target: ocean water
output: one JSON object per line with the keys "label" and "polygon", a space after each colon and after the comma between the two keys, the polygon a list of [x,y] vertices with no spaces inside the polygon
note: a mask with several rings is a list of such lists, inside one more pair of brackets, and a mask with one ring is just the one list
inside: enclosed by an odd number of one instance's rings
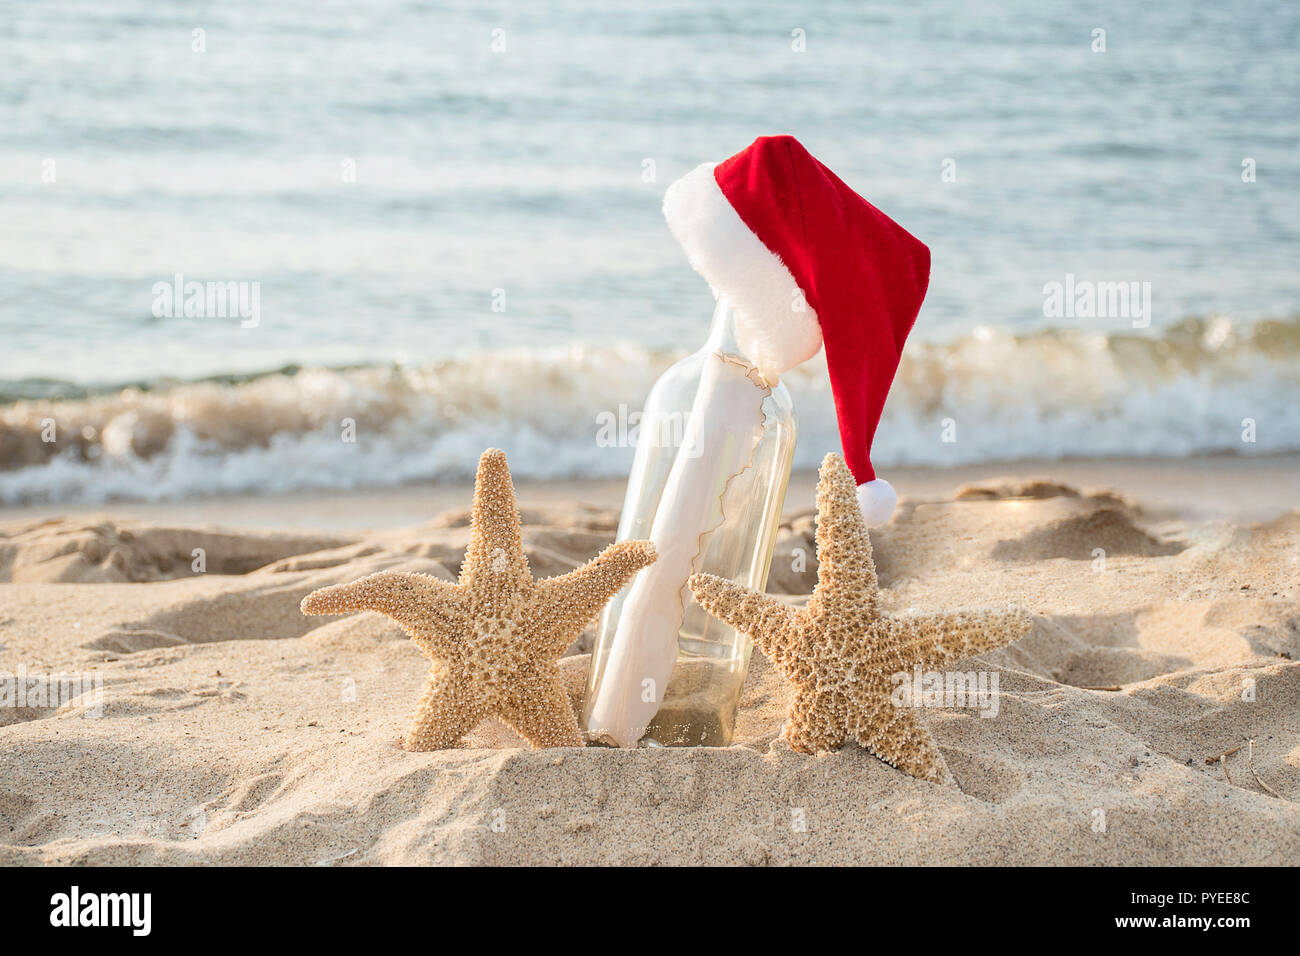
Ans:
{"label": "ocean water", "polygon": [[[1090,454],[1262,453],[1300,449],[1300,7],[1267,0],[1242,8],[1204,3],[735,3],[506,4],[236,0],[220,4],[69,0],[6,5],[0,25],[0,502],[71,501],[364,485],[467,476],[485,445],[505,447],[517,475],[622,475],[633,451],[597,441],[598,417],[636,409],[659,370],[704,340],[713,302],[664,226],[659,206],[666,185],[701,161],[724,159],[762,133],[792,132],[844,179],[932,247],[933,282],[876,439],[877,466]],[[824,373],[816,362],[790,376],[802,426],[798,464],[814,465],[837,441]],[[158,298],[179,274],[186,281],[240,284],[257,315],[167,315]],[[1045,307],[1045,286],[1069,283],[1138,283],[1143,309],[1104,315]],[[342,420],[356,422],[356,441],[339,450]]]}

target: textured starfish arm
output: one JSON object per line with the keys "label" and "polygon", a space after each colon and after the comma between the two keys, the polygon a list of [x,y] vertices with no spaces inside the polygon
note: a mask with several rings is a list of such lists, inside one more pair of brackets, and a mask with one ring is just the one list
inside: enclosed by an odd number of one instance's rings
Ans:
{"label": "textured starfish arm", "polygon": [[461,585],[491,593],[504,594],[528,585],[532,580],[522,546],[521,525],[511,476],[504,453],[496,449],[487,449],[479,458],[471,518],[471,533],[459,580]]}
{"label": "textured starfish arm", "polygon": [[898,643],[895,656],[891,652],[891,660],[903,669],[918,664],[934,664],[961,659],[986,651],[1009,645],[1025,634],[1032,625],[1032,617],[1027,611],[1015,609],[1010,611],[966,611],[898,617],[891,620]]}
{"label": "textured starfish arm", "polygon": [[648,541],[637,540],[614,543],[585,565],[565,574],[536,582],[528,612],[529,616],[546,623],[546,632],[554,637],[554,644],[549,649],[557,653],[564,650],[636,572],[654,562],[657,556],[653,544]]}
{"label": "textured starfish arm", "polygon": [[822,462],[817,489],[817,521],[815,534],[819,564],[818,584],[809,606],[815,607],[827,601],[839,600],[874,609],[878,595],[878,582],[870,539],[858,500],[856,483],[843,459],[837,454],[828,454]]}
{"label": "textured starfish arm", "polygon": [[472,688],[456,680],[445,671],[435,669],[431,672],[416,712],[413,725],[404,742],[405,749],[416,751],[428,751],[454,747],[465,734],[481,721],[485,714],[480,695],[475,694]]}
{"label": "textured starfish arm", "polygon": [[781,736],[794,750],[805,753],[822,753],[836,750],[846,740],[844,708],[833,703],[827,695],[819,694],[815,690],[804,687],[796,690],[789,705],[786,721],[782,729]]}
{"label": "textured starfish arm", "polygon": [[373,611],[385,614],[401,625],[408,633],[428,641],[442,634],[458,630],[466,600],[457,587],[451,583],[426,574],[385,571],[370,575],[353,582],[321,588],[308,594],[301,602],[302,613],[309,615],[341,614],[362,611]]}
{"label": "textured starfish arm", "polygon": [[497,715],[531,745],[535,749],[553,747],[583,747],[584,743],[579,726],[568,696],[560,686],[557,669],[553,665],[545,669],[548,673],[535,675],[521,682],[497,708]]}
{"label": "textured starfish arm", "polygon": [[796,609],[767,595],[711,574],[697,573],[690,576],[689,585],[697,601],[705,610],[749,636],[769,657],[789,650],[792,638],[791,626]]}
{"label": "textured starfish arm", "polygon": [[887,763],[918,778],[941,784],[953,783],[953,778],[937,746],[915,712],[910,707],[895,705],[887,692],[876,696],[862,709],[855,722],[854,735],[860,745]]}

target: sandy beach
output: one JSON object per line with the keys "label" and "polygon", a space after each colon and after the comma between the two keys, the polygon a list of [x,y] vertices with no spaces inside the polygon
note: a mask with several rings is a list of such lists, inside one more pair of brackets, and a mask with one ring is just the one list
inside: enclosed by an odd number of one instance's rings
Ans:
{"label": "sandy beach", "polygon": [[[742,698],[736,743],[725,748],[527,750],[502,724],[483,723],[458,750],[411,754],[397,746],[426,674],[425,658],[392,622],[376,615],[306,618],[297,609],[306,592],[389,567],[455,577],[466,541],[468,490],[459,486],[273,499],[9,511],[0,516],[0,675],[26,674],[30,699],[0,707],[0,864],[695,864],[1294,864],[1300,861],[1300,524],[1294,460],[1223,458],[1176,462],[1069,462],[896,475],[904,497],[891,524],[871,534],[889,609],[935,610],[1018,603],[1035,613],[1033,630],[1016,644],[969,664],[999,673],[997,716],[952,707],[922,714],[958,783],[947,788],[909,778],[853,745],[813,758],[779,743],[786,688],[757,653]],[[614,539],[620,483],[519,483],[526,549],[535,576],[563,573]],[[816,581],[816,564],[792,559],[813,552],[811,476],[793,480],[768,589],[801,603]],[[576,707],[585,672],[590,629],[563,661]],[[79,696],[38,695],[49,674],[87,677]]]}

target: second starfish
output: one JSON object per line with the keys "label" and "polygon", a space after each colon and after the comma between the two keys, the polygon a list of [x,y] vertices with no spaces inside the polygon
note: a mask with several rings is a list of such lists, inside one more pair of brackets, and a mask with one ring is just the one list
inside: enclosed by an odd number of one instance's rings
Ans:
{"label": "second starfish", "polygon": [[817,490],[816,544],[819,562],[818,582],[805,608],[798,608],[709,574],[693,574],[689,584],[697,600],[708,611],[750,636],[795,688],[782,736],[794,750],[812,753],[833,749],[852,739],[884,761],[916,777],[938,783],[953,782],[944,759],[917,716],[891,699],[894,675],[911,670],[914,665],[931,666],[1013,643],[1029,629],[1032,620],[1026,611],[971,611],[925,615],[889,616],[882,612],[871,546],[851,474],[839,455],[825,456]]}

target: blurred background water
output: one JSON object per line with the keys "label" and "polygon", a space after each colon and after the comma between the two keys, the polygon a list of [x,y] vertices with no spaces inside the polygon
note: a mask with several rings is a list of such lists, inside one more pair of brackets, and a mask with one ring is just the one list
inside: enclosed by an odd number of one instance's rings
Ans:
{"label": "blurred background water", "polygon": [[[932,247],[933,282],[876,443],[877,465],[1088,455],[1300,449],[1300,9],[1285,0],[1236,7],[1203,3],[734,3],[484,3],[70,0],[5,5],[0,30],[0,502],[175,497],[209,492],[359,486],[467,475],[485,444],[506,447],[517,475],[620,475],[632,452],[597,443],[597,415],[637,407],[659,370],[704,339],[712,298],[668,233],[659,208],[666,185],[701,161],[724,159],[763,133],[790,132],[851,185]],[[1065,278],[1151,283],[1151,327],[1135,330],[1131,319],[1045,317],[1043,285]],[[187,280],[259,283],[260,321],[245,329],[236,317],[155,317],[153,287],[179,273]],[[790,376],[803,427],[798,463],[812,465],[837,441],[824,375],[815,364]],[[338,455],[341,419],[358,421],[357,456]],[[40,440],[50,418],[63,430],[56,444]],[[957,422],[957,442],[940,441],[943,419]],[[1242,444],[1242,419],[1257,422],[1256,442]],[[1106,52],[1093,52],[1095,28],[1105,29]],[[1245,159],[1255,161],[1256,182],[1242,182]]]}

